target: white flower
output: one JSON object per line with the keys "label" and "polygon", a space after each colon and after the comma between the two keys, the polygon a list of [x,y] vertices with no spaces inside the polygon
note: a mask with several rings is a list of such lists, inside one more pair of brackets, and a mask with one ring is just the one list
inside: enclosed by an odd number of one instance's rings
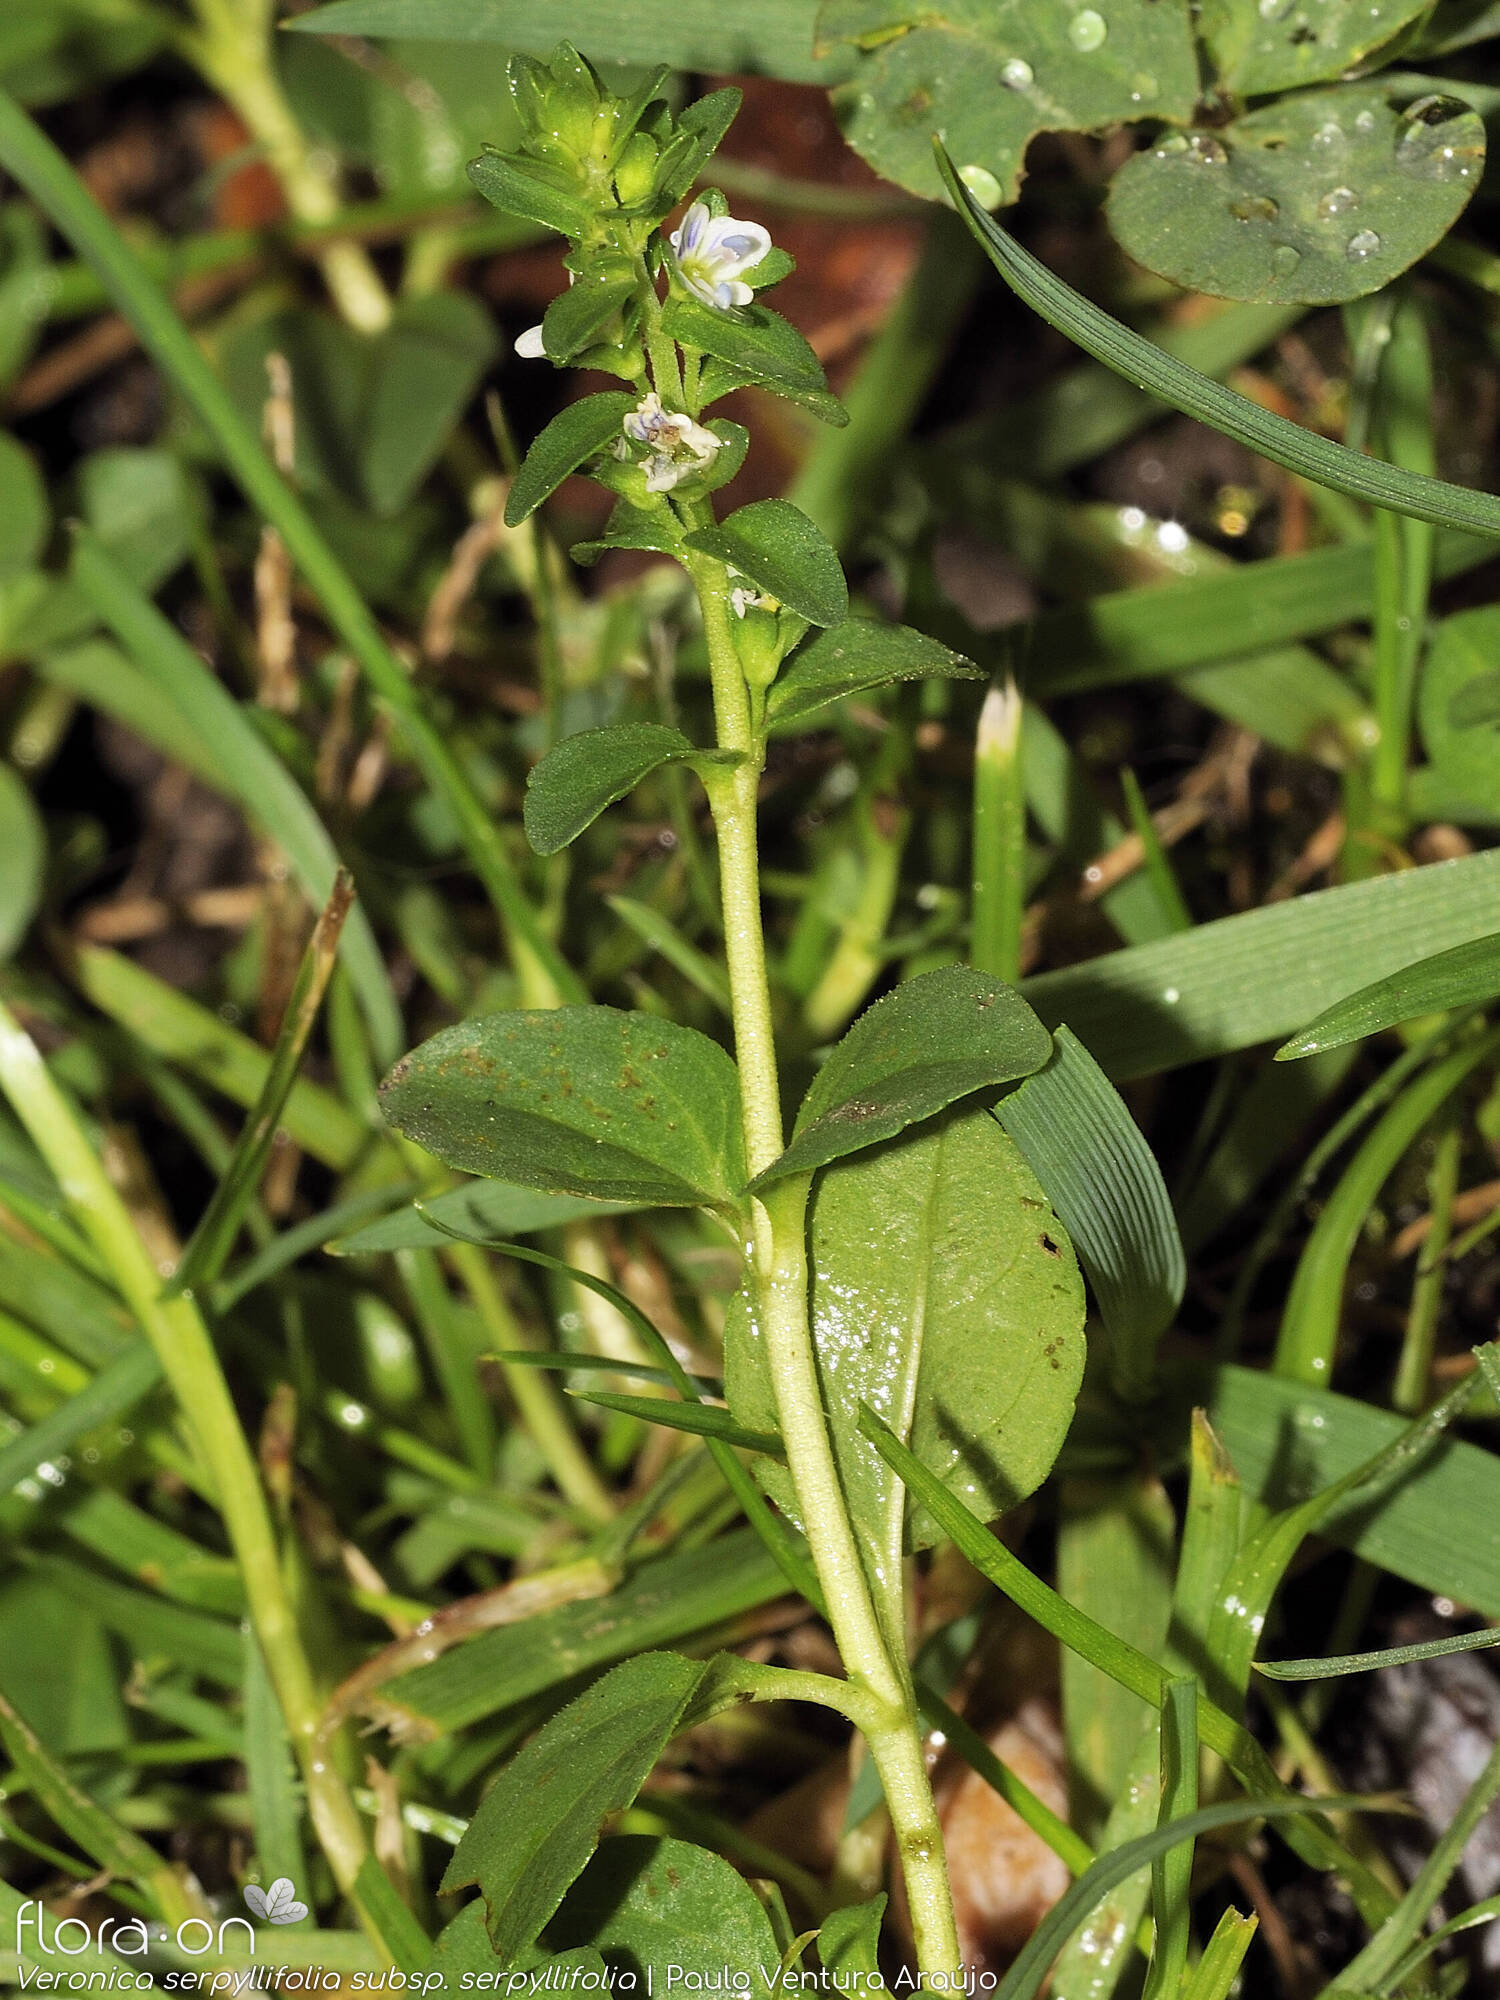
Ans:
{"label": "white flower", "polygon": [[523,332],[514,343],[514,350],[519,357],[530,359],[545,358],[546,352],[543,342],[543,326],[539,323]]}
{"label": "white flower", "polygon": [[742,620],[748,611],[753,608],[774,609],[775,601],[753,587],[745,585],[738,585],[731,590],[731,605],[735,615]]}
{"label": "white flower", "polygon": [[621,421],[625,439],[647,448],[650,455],[646,461],[646,491],[654,493],[669,491],[686,478],[708,469],[721,446],[719,437],[683,413],[664,410],[659,395],[652,391]]}
{"label": "white flower", "polygon": [[771,249],[771,239],[764,226],[728,216],[714,217],[704,201],[694,201],[669,239],[677,258],[679,272],[686,287],[705,304],[721,309],[750,304],[754,295],[751,287],[743,282],[740,274],[760,263]]}

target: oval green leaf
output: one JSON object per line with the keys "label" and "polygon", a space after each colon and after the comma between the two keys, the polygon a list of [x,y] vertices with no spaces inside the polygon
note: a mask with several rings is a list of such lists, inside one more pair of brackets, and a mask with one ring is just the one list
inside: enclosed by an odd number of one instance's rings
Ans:
{"label": "oval green leaf", "polygon": [[847,616],[848,596],[842,566],[835,550],[812,521],[791,502],[772,498],[742,506],[714,528],[699,530],[685,538],[688,547],[713,556],[816,626],[839,626]]}
{"label": "oval green leaf", "polygon": [[602,1200],[668,1206],[731,1203],[745,1180],[736,1071],[728,1055],[704,1035],[669,1022],[605,1007],[583,1006],[481,1017],[445,1030],[401,1060],[382,1084],[382,1106],[389,1123],[452,1167],[546,1191]]}
{"label": "oval green leaf", "polygon": [[664,1990],[703,1991],[723,1983],[726,1966],[754,1977],[761,1968],[774,1969],[781,1956],[769,1919],[751,1886],[725,1859],[701,1846],[669,1838],[625,1834],[602,1842],[549,1927],[549,1941],[564,1948],[594,1947],[617,1972],[633,1971],[642,1991],[652,1990],[648,1975],[659,1975]]}
{"label": "oval green leaf", "polygon": [[1276,1051],[1276,1061],[1292,1060],[1342,1046],[1415,1019],[1486,1001],[1500,994],[1500,937],[1500,933],[1464,944],[1419,961],[1352,994],[1333,1005]]}
{"label": "oval green leaf", "polygon": [[641,779],[663,764],[687,761],[723,764],[737,761],[737,754],[696,749],[681,732],[662,724],[636,723],[577,733],[557,744],[530,773],[523,810],[524,826],[531,845],[538,854],[551,855],[571,843],[611,804],[627,794]]}
{"label": "oval green leaf", "polygon": [[488,201],[503,212],[532,221],[570,237],[584,237],[595,222],[593,210],[575,194],[544,179],[536,161],[494,151],[483,154],[468,164],[467,175],[474,187]]}
{"label": "oval green leaf", "polygon": [[802,719],[830,703],[892,683],[930,677],[981,679],[986,671],[935,640],[908,627],[884,625],[869,619],[851,618],[819,636],[795,655],[770,690],[766,709],[768,723],[784,725]]}
{"label": "oval green leaf", "polygon": [[1027,144],[1043,130],[1094,130],[1139,117],[1187,120],[1198,95],[1197,63],[1187,0],[1102,0],[1099,6],[1035,4],[1035,0],[942,0],[934,7],[907,0],[827,0],[819,15],[819,46],[851,41],[867,50],[851,79],[834,94],[846,138],[880,175],[928,198],[941,191],[929,147],[936,131],[987,205],[1017,197]]}
{"label": "oval green leaf", "polygon": [[1452,615],[1440,624],[1422,675],[1418,698],[1420,728],[1424,746],[1434,766],[1453,793],[1478,807],[1500,808],[1500,715],[1487,720],[1489,696],[1500,655],[1500,606],[1486,606]]}
{"label": "oval green leaf", "polygon": [[526,454],[507,499],[505,518],[510,527],[524,522],[568,476],[620,436],[623,418],[637,400],[627,392],[602,392],[570,404],[543,429]]}
{"label": "oval green leaf", "polygon": [[1351,85],[1287,97],[1213,131],[1168,134],[1126,162],[1112,184],[1108,212],[1113,233],[1132,258],[1187,289],[1248,302],[1328,304],[1353,300],[1379,289],[1409,267],[1450,229],[1479,184],[1485,157],[1485,130],[1477,113],[1453,99],[1427,98],[1399,115],[1381,87]]}
{"label": "oval green leaf", "polygon": [[813,412],[825,421],[840,427],[848,422],[848,415],[827,387],[822,365],[802,335],[783,317],[757,304],[726,311],[710,308],[691,298],[670,298],[663,310],[663,329],[675,340],[723,363],[733,376],[711,391],[710,398],[741,382],[752,382]]}
{"label": "oval green leaf", "polygon": [[444,1894],[477,1885],[484,1900],[490,1943],[502,1967],[534,1942],[594,1852],[605,1816],[630,1805],[669,1740],[704,1671],[702,1663],[666,1653],[644,1653],[611,1671],[551,1719],[506,1766],[482,1800],[441,1881]]}
{"label": "oval green leaf", "polygon": [[1213,63],[1222,92],[1243,98],[1293,89],[1343,76],[1392,39],[1400,30],[1431,10],[1431,0],[1200,0],[1198,31]]}
{"label": "oval green leaf", "polygon": [[[1084,1363],[1084,1288],[1064,1230],[1018,1149],[987,1112],[954,1113],[898,1140],[827,1168],[817,1183],[810,1224],[812,1326],[835,1449],[856,1532],[879,1568],[899,1567],[904,1496],[899,1482],[857,1426],[862,1401],[881,1411],[943,1486],[988,1520],[1031,1493],[1050,1470],[1071,1421]],[[760,1336],[742,1295],[726,1327],[726,1390],[733,1415],[749,1430],[777,1430],[776,1409]],[[782,1509],[793,1512],[796,1501],[781,1467],[758,1459],[756,1473]],[[915,1509],[909,1539],[925,1547],[937,1533],[925,1510]]]}
{"label": "oval green leaf", "polygon": [[596,279],[583,275],[549,303],[543,318],[543,342],[547,356],[556,363],[566,363],[595,342],[609,321],[637,291],[634,277]]}
{"label": "oval green leaf", "polygon": [[964,1096],[1010,1082],[1039,1070],[1051,1053],[1053,1039],[1027,1003],[1005,983],[969,968],[947,966],[911,979],[865,1011],[830,1054],[803,1099],[790,1147],[752,1184],[755,1190],[877,1143],[942,1110]]}

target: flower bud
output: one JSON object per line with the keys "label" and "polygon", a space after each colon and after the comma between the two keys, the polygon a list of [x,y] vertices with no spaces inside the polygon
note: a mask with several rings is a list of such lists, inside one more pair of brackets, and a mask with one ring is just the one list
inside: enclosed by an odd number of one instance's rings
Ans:
{"label": "flower bud", "polygon": [[631,207],[647,202],[653,191],[659,153],[657,142],[644,132],[636,132],[627,143],[616,166],[615,179],[616,193],[622,206]]}

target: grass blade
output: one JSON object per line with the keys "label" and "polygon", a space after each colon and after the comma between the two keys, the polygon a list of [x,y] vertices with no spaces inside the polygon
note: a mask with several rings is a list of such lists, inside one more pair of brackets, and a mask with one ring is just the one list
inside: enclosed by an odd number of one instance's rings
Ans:
{"label": "grass blade", "polygon": [[[1152,1865],[1152,1900],[1155,1941],[1143,2000],[1175,2000],[1186,1965],[1190,1938],[1190,1895],[1193,1860],[1193,1841],[1179,1841],[1155,1858]],[[1190,1817],[1198,1803],[1197,1682],[1189,1676],[1170,1681],[1162,1707],[1160,1826],[1165,1829]]]}
{"label": "grass blade", "polygon": [[1475,1633],[1463,1634],[1426,1642],[1331,1658],[1320,1657],[1272,1662],[1255,1662],[1255,1671],[1268,1679],[1279,1681],[1307,1681],[1328,1679],[1493,1647],[1500,1644],[1500,1627]]}
{"label": "grass blade", "polygon": [[1320,484],[1412,518],[1500,538],[1500,499],[1355,453],[1253,403],[1230,388],[1178,362],[1073,290],[1003,230],[968,190],[940,144],[936,144],[937,166],[959,211],[1003,277],[1036,313],[1104,364],[1173,407],[1245,445],[1248,449]]}
{"label": "grass blade", "polygon": [[658,1399],[597,1391],[569,1390],[568,1394],[578,1400],[636,1417],[672,1429],[720,1441],[724,1445],[785,1461],[785,1447],[775,1434],[753,1431],[737,1424],[726,1410],[707,1403],[675,1404]]}
{"label": "grass blade", "polygon": [[1245,1955],[1258,1927],[1258,1917],[1243,1915],[1231,1907],[1224,1912],[1199,1962],[1182,1988],[1181,2000],[1226,2000],[1235,1982]]}
{"label": "grass blade", "polygon": [[0,1447],[0,1494],[8,1493],[17,1482],[33,1473],[38,1464],[68,1452],[77,1439],[102,1424],[117,1421],[140,1402],[162,1379],[161,1363],[146,1340],[138,1340],[105,1365],[86,1387]]}
{"label": "grass blade", "polygon": [[353,899],[353,879],[341,869],[307,946],[257,1101],[232,1155],[163,1295],[170,1299],[213,1283],[221,1272],[236,1239],[247,1207],[260,1183],[284,1108],[294,1084],[335,962],[339,938]]}
{"label": "grass blade", "polygon": [[327,613],[331,624],[395,719],[433,791],[445,801],[457,821],[463,844],[495,907],[513,956],[539,989],[533,998],[585,999],[580,983],[544,930],[513,869],[498,827],[369,611],[361,595],[300,500],[284,480],[143,264],[56,147],[8,94],[0,91],[0,161],[92,267],[146,349],[196,412],[247,498],[275,527]]}
{"label": "grass blade", "polygon": [[[194,733],[212,746],[226,786],[243,809],[286,854],[310,901],[318,908],[332,897],[340,869],[339,857],[321,819],[298,784],[230,694],[169,621],[139,589],[94,533],[76,526],[70,577],[153,686],[164,692]],[[404,1029],[377,943],[363,910],[352,910],[340,945],[380,1064],[388,1065],[404,1047]]]}
{"label": "grass blade", "polygon": [[1275,1051],[1276,1061],[1293,1060],[1346,1045],[1421,1017],[1487,1001],[1500,993],[1500,933],[1421,959],[1335,1003]]}

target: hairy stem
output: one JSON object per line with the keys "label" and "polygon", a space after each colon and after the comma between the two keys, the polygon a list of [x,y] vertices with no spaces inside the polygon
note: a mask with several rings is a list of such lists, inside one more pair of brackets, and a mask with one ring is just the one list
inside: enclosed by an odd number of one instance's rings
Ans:
{"label": "hairy stem", "polygon": [[[958,1949],[951,1894],[910,1679],[898,1641],[883,1632],[843,1492],[825,1413],[809,1322],[806,1213],[810,1176],[794,1176],[774,1185],[752,1207],[752,1266],[755,1296],[787,1459],[833,1632],[849,1677],[875,1704],[865,1733],[880,1773],[905,1878],[919,1969],[923,1974],[956,1972]],[[703,608],[719,747],[740,751],[746,761],[709,781],[720,854],[721,893],[747,1161],[753,1178],[783,1151],[778,1069],[760,908],[756,796],[764,757],[735,643],[729,587],[720,564],[692,555],[687,560]]]}

